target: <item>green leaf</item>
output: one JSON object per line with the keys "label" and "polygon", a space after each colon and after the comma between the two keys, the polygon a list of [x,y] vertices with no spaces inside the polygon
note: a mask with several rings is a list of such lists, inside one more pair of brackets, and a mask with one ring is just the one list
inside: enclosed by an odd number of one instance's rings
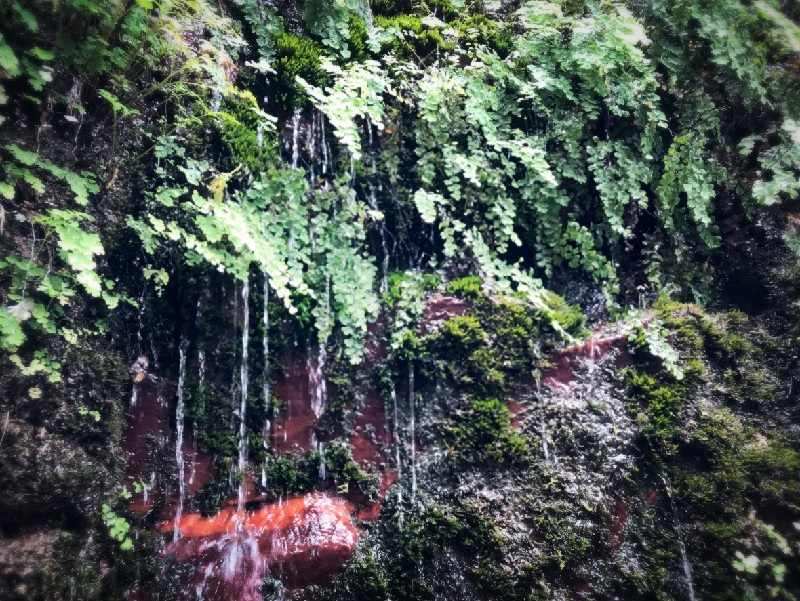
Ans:
{"label": "green leaf", "polygon": [[11,47],[6,42],[1,33],[0,35],[0,70],[4,71],[6,75],[10,78],[18,77],[21,73],[21,68],[19,60]]}
{"label": "green leaf", "polygon": [[[32,12],[25,8],[18,2],[16,0],[11,3],[11,7],[28,30],[29,32],[34,33],[38,31],[39,27],[37,19]],[[2,64],[1,60],[0,64]]]}
{"label": "green leaf", "polygon": [[30,55],[43,61],[49,61],[55,59],[55,54],[52,52],[37,46],[33,48],[25,51]]}
{"label": "green leaf", "polygon": [[14,159],[23,165],[28,166],[35,165],[39,159],[38,153],[24,150],[19,147],[15,144],[7,144],[4,148],[11,153]]}

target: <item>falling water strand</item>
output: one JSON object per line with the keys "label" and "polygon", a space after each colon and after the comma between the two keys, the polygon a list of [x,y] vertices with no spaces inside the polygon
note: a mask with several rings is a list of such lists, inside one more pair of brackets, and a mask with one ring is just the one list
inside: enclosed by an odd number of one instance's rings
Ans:
{"label": "falling water strand", "polygon": [[324,115],[320,114],[320,118],[321,142],[321,148],[323,153],[322,172],[323,176],[327,174],[327,170],[329,158],[328,148],[326,138]]}
{"label": "falling water strand", "polygon": [[[233,342],[233,348],[231,354],[234,359],[234,367],[231,373],[231,408],[234,409],[237,404],[237,381],[235,366],[235,359],[237,352],[237,336],[238,310],[238,294],[236,282],[234,280],[233,307],[232,334],[231,339]],[[230,426],[233,430],[235,423],[235,410],[231,412]]]}
{"label": "falling water strand", "polygon": [[212,93],[212,97],[211,108],[214,113],[218,113],[221,107],[222,97],[222,93],[220,85],[217,81],[214,88]]}
{"label": "falling water strand", "polygon": [[543,416],[541,420],[541,433],[542,447],[545,461],[549,461],[549,448],[547,438],[547,434],[545,417]]}
{"label": "falling water strand", "polygon": [[314,112],[310,123],[307,129],[306,138],[308,142],[309,165],[310,171],[310,180],[313,186],[316,179],[315,168],[316,162],[316,141],[315,136],[316,112]]}
{"label": "falling water strand", "polygon": [[243,283],[242,292],[243,322],[242,327],[242,351],[240,377],[241,397],[239,415],[238,467],[239,475],[238,502],[238,509],[242,509],[244,504],[245,486],[244,474],[246,461],[246,439],[245,418],[248,389],[248,356],[249,334],[249,281],[247,277]]}
{"label": "falling water strand", "polygon": [[320,463],[318,476],[321,481],[324,481],[326,478],[325,447],[324,442],[319,441],[318,446],[318,450],[320,458]]}
{"label": "falling water strand", "polygon": [[[327,359],[327,340],[322,338],[319,342],[316,362],[309,365],[309,385],[311,396],[311,404],[313,412],[317,418],[321,417],[327,404],[327,383],[325,377],[325,366]],[[329,274],[326,280],[326,302],[325,309],[326,313],[325,328],[328,329],[330,322],[330,290],[331,280]]]}
{"label": "falling water strand", "polygon": [[293,130],[292,139],[292,157],[291,168],[298,168],[299,156],[299,145],[300,113],[299,109],[295,109],[292,120],[292,126]]}
{"label": "falling water strand", "polygon": [[[392,383],[391,390],[391,397],[393,405],[394,433],[395,459],[398,482],[400,482],[402,475],[401,452],[401,440],[399,419],[397,397],[394,383]],[[402,487],[398,484],[397,489],[397,500],[398,506],[400,513],[399,518],[402,523]]]}
{"label": "falling water strand", "polygon": [[318,347],[318,352],[316,361],[309,361],[309,384],[312,410],[317,418],[321,417],[327,403],[327,386],[324,372],[327,359],[327,351],[325,341],[320,341]]}
{"label": "falling water strand", "polygon": [[372,33],[374,28],[373,19],[373,15],[371,10],[370,3],[366,0],[361,0],[360,5],[360,12],[363,19],[368,33]]}
{"label": "falling water strand", "polygon": [[677,510],[666,474],[662,474],[662,481],[665,487],[665,492],[669,500],[675,523],[675,529],[678,537],[679,547],[686,584],[688,597],[689,601],[697,601],[693,583],[693,575],[682,531],[682,527]]}
{"label": "falling water strand", "polygon": [[199,364],[198,373],[198,389],[201,394],[204,390],[205,374],[205,355],[203,350],[198,351],[198,366]]}
{"label": "falling water strand", "polygon": [[[382,254],[382,275],[380,289],[380,293],[385,293],[388,289],[388,277],[389,255],[387,240],[385,219],[381,217],[380,233]],[[369,187],[368,204],[375,212],[380,212],[374,188],[370,183]]]}
{"label": "falling water strand", "polygon": [[413,361],[409,361],[408,382],[409,391],[410,425],[411,451],[411,478],[412,502],[416,500],[417,481],[416,480],[416,454],[415,431],[416,427],[415,404],[415,399],[414,366]]}
{"label": "falling water strand", "polygon": [[264,443],[266,448],[269,442],[268,438],[270,434],[270,421],[269,417],[270,407],[270,394],[269,369],[269,310],[268,306],[269,296],[269,281],[265,274],[263,289],[263,312],[262,316],[263,324],[263,338],[262,342],[263,350],[263,378],[262,391],[266,415],[265,420],[263,436]]}
{"label": "falling water strand", "polygon": [[178,475],[179,497],[179,502],[175,518],[174,531],[174,541],[178,540],[180,536],[180,522],[182,515],[185,493],[184,469],[183,446],[184,424],[184,391],[186,360],[186,350],[187,344],[184,338],[179,346],[179,374],[177,395],[176,418],[176,460]]}

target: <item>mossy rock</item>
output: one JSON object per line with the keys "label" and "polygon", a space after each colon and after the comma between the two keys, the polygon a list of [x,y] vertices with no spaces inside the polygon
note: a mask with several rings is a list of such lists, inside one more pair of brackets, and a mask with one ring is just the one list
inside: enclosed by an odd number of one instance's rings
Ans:
{"label": "mossy rock", "polygon": [[399,15],[392,17],[375,17],[375,24],[388,30],[394,30],[400,34],[387,43],[386,50],[403,59],[425,59],[440,50],[445,51],[453,50],[455,46],[453,42],[445,39],[437,28],[428,27],[423,24],[420,17],[405,15]]}
{"label": "mossy rock", "polygon": [[274,39],[274,52],[275,56],[272,66],[275,71],[269,78],[272,88],[274,92],[270,98],[270,102],[285,110],[302,106],[308,99],[307,94],[295,83],[298,76],[310,84],[316,86],[325,86],[329,79],[328,74],[321,68],[321,60],[324,50],[319,44],[307,38],[287,33],[281,33]]}
{"label": "mossy rock", "polygon": [[494,465],[521,463],[526,461],[529,450],[525,438],[510,427],[511,413],[506,406],[497,399],[473,400],[467,410],[460,415],[456,424],[447,430],[445,434],[448,447],[458,457],[470,462]]}
{"label": "mossy rock", "polygon": [[218,115],[220,126],[220,134],[229,154],[230,169],[234,169],[240,164],[244,164],[253,175],[268,171],[276,166],[278,161],[278,145],[277,138],[274,133],[263,129],[259,137],[259,131],[260,125],[258,115],[259,107],[255,97],[249,92],[240,92],[233,94],[227,95],[222,109]]}

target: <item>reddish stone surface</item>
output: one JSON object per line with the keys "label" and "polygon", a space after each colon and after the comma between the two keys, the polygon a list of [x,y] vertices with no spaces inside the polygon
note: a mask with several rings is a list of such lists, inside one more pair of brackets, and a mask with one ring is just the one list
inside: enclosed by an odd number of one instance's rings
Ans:
{"label": "reddish stone surface", "polygon": [[[556,351],[550,359],[550,365],[542,373],[541,382],[553,388],[567,388],[574,378],[574,366],[578,358],[583,359],[598,360],[614,349],[622,349],[627,342],[628,338],[627,333],[612,337],[595,339],[594,337],[580,344]],[[618,367],[622,367],[629,362],[629,357],[622,352],[617,359]]]}
{"label": "reddish stone surface", "polygon": [[645,498],[645,500],[646,504],[650,505],[654,503],[657,499],[659,497],[660,493],[658,489],[654,489],[649,492]]}
{"label": "reddish stone surface", "polygon": [[[260,587],[267,574],[280,579],[288,588],[299,588],[314,584],[329,584],[355,550],[359,535],[350,518],[354,507],[346,501],[319,493],[312,493],[263,506],[254,511],[238,511],[233,507],[224,508],[214,518],[204,519],[197,514],[183,516],[179,523],[180,538],[167,546],[165,553],[180,563],[188,563],[198,567],[183,588],[206,601],[261,601]],[[165,521],[160,527],[163,532],[173,532],[174,523]]]}
{"label": "reddish stone surface", "polygon": [[609,534],[609,545],[612,551],[617,551],[624,540],[624,532],[629,516],[629,508],[628,503],[622,500],[618,500],[616,507],[615,514]]}
{"label": "reddish stone surface", "polygon": [[[169,427],[170,416],[174,410],[174,402],[169,402],[173,394],[159,393],[158,388],[147,378],[139,386],[135,396],[131,400],[125,415],[125,424],[120,444],[127,462],[123,483],[132,494],[130,508],[136,512],[147,513],[152,509],[155,501],[162,499],[168,492],[161,482],[153,481],[153,475],[157,473],[157,461],[166,454],[174,457],[175,447],[174,435]],[[185,469],[184,480],[188,494],[196,494],[215,474],[212,457],[197,450],[188,435],[182,443]],[[134,482],[142,482],[152,487],[147,493],[134,491]]]}
{"label": "reddish stone surface", "polygon": [[516,401],[511,400],[507,402],[507,407],[512,414],[511,423],[512,428],[519,429],[521,425],[521,422],[519,416],[522,411],[524,407],[522,404]]}
{"label": "reddish stone surface", "polygon": [[288,349],[282,362],[284,369],[277,379],[272,391],[284,404],[276,421],[273,425],[272,444],[274,451],[278,453],[289,452],[304,452],[310,450],[314,430],[318,419],[312,408],[309,381],[309,373],[311,366],[308,360],[293,349]]}
{"label": "reddish stone surface", "polygon": [[420,323],[420,333],[424,335],[433,331],[439,327],[441,323],[454,316],[462,316],[468,313],[470,306],[467,301],[455,297],[449,296],[436,295],[429,300],[426,305]]}
{"label": "reddish stone surface", "polygon": [[[125,413],[125,425],[120,442],[120,446],[127,463],[123,483],[129,491],[133,491],[133,483],[142,481],[149,484],[151,480],[151,475],[156,473],[156,464],[159,456],[167,451],[169,436],[169,409],[166,400],[158,395],[156,388],[148,379],[138,385]],[[156,481],[154,490],[148,491],[146,503],[143,492],[133,494],[130,507],[135,511],[146,512],[151,509],[155,498],[164,493]]]}

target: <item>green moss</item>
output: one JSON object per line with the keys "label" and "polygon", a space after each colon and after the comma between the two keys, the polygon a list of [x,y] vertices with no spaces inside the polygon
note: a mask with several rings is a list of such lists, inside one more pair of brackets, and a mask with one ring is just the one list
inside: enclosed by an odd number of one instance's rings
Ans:
{"label": "green moss", "polygon": [[483,283],[481,278],[475,275],[471,275],[465,277],[453,280],[447,284],[445,291],[449,294],[462,298],[470,300],[477,300],[483,297],[482,287]]}
{"label": "green moss", "polygon": [[327,600],[372,601],[385,598],[389,590],[393,599],[432,600],[442,590],[437,587],[443,576],[441,559],[443,551],[464,566],[468,578],[493,598],[516,599],[506,594],[513,582],[505,567],[499,564],[499,552],[506,543],[492,521],[472,507],[459,505],[446,508],[433,504],[417,504],[404,508],[402,521],[396,505],[386,504],[381,514],[386,516],[380,523],[370,548],[380,548],[382,553],[374,555],[370,552],[361,553],[352,558],[332,587],[322,597]]}
{"label": "green moss", "polygon": [[506,57],[514,50],[514,43],[513,34],[510,27],[502,27],[484,15],[479,14],[470,16],[458,23],[458,30],[465,39],[473,43],[486,46],[494,50],[502,58]]}
{"label": "green moss", "polygon": [[274,457],[268,460],[267,467],[267,487],[264,491],[274,498],[290,494],[306,492],[315,488],[318,481],[319,468],[321,464],[321,458],[318,452],[309,452],[302,456],[288,455]]}
{"label": "green moss", "polygon": [[353,459],[351,445],[341,440],[330,442],[325,448],[324,456],[328,475],[335,483],[339,491],[346,492],[359,491],[370,497],[376,492],[373,479],[369,474],[365,473]]}
{"label": "green moss", "polygon": [[574,337],[578,338],[582,337],[585,332],[585,325],[586,319],[578,305],[570,305],[560,296],[550,291],[545,290],[543,293],[545,301],[553,318],[566,332]]}
{"label": "green moss", "polygon": [[800,501],[800,483],[797,476],[800,471],[800,454],[795,450],[787,446],[778,440],[773,439],[764,445],[754,445],[747,450],[744,457],[744,463],[747,468],[755,494],[772,504],[781,505],[797,506]]}
{"label": "green moss", "polygon": [[354,61],[364,57],[366,53],[366,44],[368,37],[367,27],[362,17],[356,14],[351,14],[349,20],[349,31],[348,44],[351,55],[350,60]]}
{"label": "green moss", "polygon": [[411,0],[370,0],[370,7],[375,17],[391,17],[399,15],[412,13],[414,9],[414,2]]}
{"label": "green moss", "polygon": [[[383,295],[382,300],[388,307],[395,307],[400,300],[407,296],[405,288],[414,281],[417,275],[411,272],[401,271],[394,271],[389,274],[387,280],[387,292]],[[441,277],[437,274],[422,274],[419,286],[419,293],[431,292],[436,290],[441,284]]]}
{"label": "green moss", "polygon": [[459,418],[456,425],[450,428],[446,433],[446,439],[449,447],[454,454],[469,462],[490,464],[517,463],[526,461],[528,454],[528,447],[526,439],[510,427],[511,413],[498,399],[473,400],[468,409]]}
{"label": "green moss", "polygon": [[439,331],[434,335],[432,345],[439,347],[440,351],[451,355],[462,356],[464,351],[471,350],[487,341],[487,336],[477,318],[467,315],[452,317],[443,323]]}
{"label": "green moss", "polygon": [[262,132],[262,143],[258,139],[259,119],[256,112],[259,108],[255,97],[249,92],[240,92],[226,96],[224,108],[218,115],[221,126],[220,131],[224,143],[230,155],[230,169],[234,168],[242,162],[251,172],[255,174],[267,171],[276,164],[278,155],[277,144],[277,137],[267,132]]}
{"label": "green moss", "polygon": [[655,445],[663,456],[674,455],[677,451],[676,439],[679,431],[679,414],[682,407],[685,393],[683,386],[677,383],[663,384],[648,374],[631,370],[626,373],[629,387],[629,396],[631,403],[631,408],[634,413],[644,417],[639,420],[643,425],[643,431],[650,441]]}
{"label": "green moss", "polygon": [[569,16],[579,17],[583,15],[585,11],[585,0],[561,0],[557,3],[561,6],[564,15]]}
{"label": "green moss", "polygon": [[438,29],[424,26],[420,17],[406,15],[399,15],[391,17],[385,17],[377,16],[374,23],[378,26],[399,33],[387,43],[385,50],[403,59],[424,59],[440,50],[447,51],[455,48],[454,43],[444,39]]}
{"label": "green moss", "polygon": [[206,384],[202,392],[196,387],[190,388],[190,394],[187,400],[187,416],[195,426],[195,437],[202,452],[224,458],[236,457],[238,444],[235,433],[230,427],[232,412],[230,405],[229,396],[212,385]]}
{"label": "green moss", "polygon": [[271,77],[271,82],[275,91],[270,100],[285,108],[301,105],[307,101],[307,96],[296,82],[296,77],[300,76],[308,83],[317,86],[324,86],[328,80],[328,75],[321,67],[321,57],[324,49],[318,44],[307,38],[286,33],[282,33],[274,39],[275,57],[272,66],[275,72]]}

